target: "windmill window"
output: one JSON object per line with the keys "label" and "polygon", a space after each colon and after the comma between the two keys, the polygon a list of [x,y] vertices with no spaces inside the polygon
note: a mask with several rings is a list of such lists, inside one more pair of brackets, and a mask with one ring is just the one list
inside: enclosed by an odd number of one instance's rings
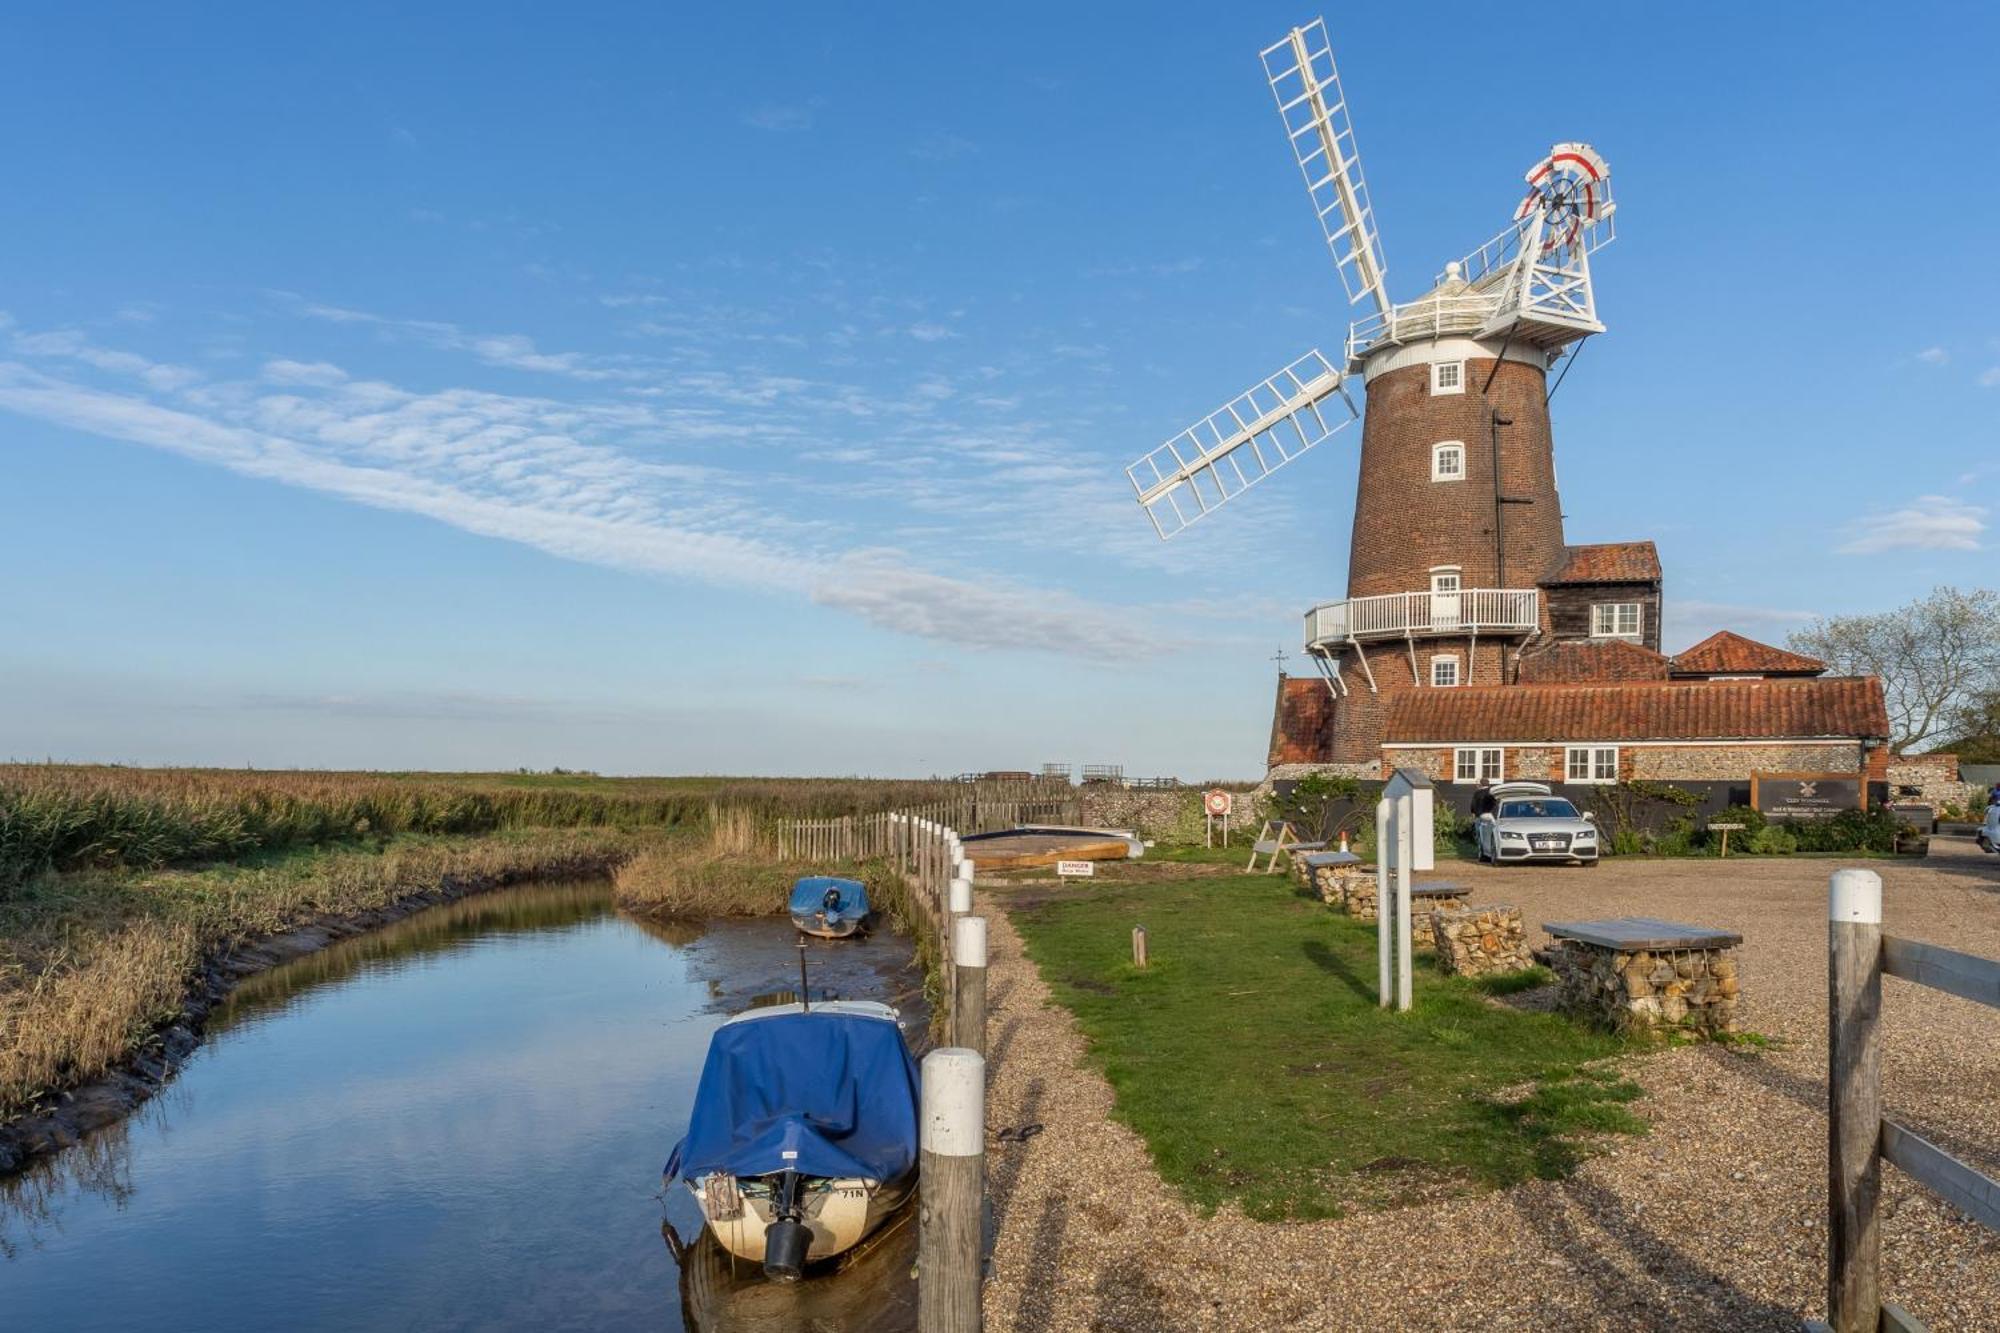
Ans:
{"label": "windmill window", "polygon": [[1433,363],[1431,367],[1431,393],[1436,394],[1458,394],[1463,392],[1464,384],[1464,363],[1459,361]]}
{"label": "windmill window", "polygon": [[1598,638],[1640,638],[1642,631],[1642,612],[1641,603],[1600,603],[1592,606],[1591,635]]}
{"label": "windmill window", "polygon": [[1434,446],[1432,475],[1434,481],[1455,481],[1465,479],[1465,448],[1461,441],[1445,441]]}
{"label": "windmill window", "polygon": [[1455,655],[1437,655],[1430,658],[1431,686],[1443,688],[1455,687],[1460,684],[1460,659]]}

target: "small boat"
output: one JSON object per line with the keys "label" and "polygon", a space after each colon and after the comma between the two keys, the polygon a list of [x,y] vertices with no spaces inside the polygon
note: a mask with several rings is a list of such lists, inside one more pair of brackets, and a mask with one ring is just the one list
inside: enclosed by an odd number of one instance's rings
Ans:
{"label": "small boat", "polygon": [[711,1040],[687,1130],[665,1167],[666,1184],[681,1177],[700,1204],[706,1227],[729,1253],[762,1264],[767,1279],[799,1280],[808,1263],[833,1258],[865,1239],[911,1195],[917,1179],[919,1075],[891,1007],[866,1000],[786,1004],[754,1009],[727,1020]]}
{"label": "small boat", "polygon": [[833,876],[807,876],[796,881],[789,902],[789,910],[793,923],[803,933],[824,938],[845,938],[861,931],[870,910],[866,887],[861,881]]}

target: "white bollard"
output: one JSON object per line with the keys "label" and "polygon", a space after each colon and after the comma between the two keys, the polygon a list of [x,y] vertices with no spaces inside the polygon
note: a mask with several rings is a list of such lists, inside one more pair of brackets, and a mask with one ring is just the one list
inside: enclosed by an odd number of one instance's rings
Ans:
{"label": "white bollard", "polygon": [[968,882],[975,881],[975,872],[976,864],[974,860],[961,860],[962,875]]}
{"label": "white bollard", "polygon": [[972,885],[969,879],[961,877],[950,880],[948,910],[955,915],[963,915],[972,911]]}
{"label": "white bollard", "polygon": [[1832,875],[1829,887],[1829,1135],[1828,1322],[1837,1333],[1871,1333],[1882,1324],[1879,1273],[1880,1227],[1879,1223],[1881,1110],[1878,1032],[1881,1000],[1882,880],[1872,869],[1841,869]]}
{"label": "white bollard", "polygon": [[976,1051],[947,1046],[926,1055],[921,1068],[920,1176],[922,1183],[919,1222],[919,1328],[928,1333],[975,1333],[981,1326],[981,1223],[983,1186],[985,1061]]}

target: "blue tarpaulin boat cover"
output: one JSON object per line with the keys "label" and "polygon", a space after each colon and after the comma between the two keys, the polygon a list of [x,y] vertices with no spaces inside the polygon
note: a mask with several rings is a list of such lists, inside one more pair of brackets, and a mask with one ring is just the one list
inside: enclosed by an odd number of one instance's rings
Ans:
{"label": "blue tarpaulin boat cover", "polygon": [[829,889],[839,893],[839,905],[828,914],[838,920],[865,917],[869,910],[866,888],[862,882],[854,879],[830,876],[809,876],[796,880],[789,904],[789,910],[795,917],[802,914],[809,917],[823,908]]}
{"label": "blue tarpaulin boat cover", "polygon": [[826,1011],[774,1015],[725,1025],[713,1036],[698,1087],[688,1132],[666,1165],[666,1177],[697,1179],[718,1170],[745,1178],[792,1169],[809,1176],[895,1180],[914,1168],[918,1147],[919,1076],[895,1021]]}

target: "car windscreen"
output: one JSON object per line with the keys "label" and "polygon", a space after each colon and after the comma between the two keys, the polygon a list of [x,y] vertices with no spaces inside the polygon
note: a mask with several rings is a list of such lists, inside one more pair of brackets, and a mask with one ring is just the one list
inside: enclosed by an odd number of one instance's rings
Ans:
{"label": "car windscreen", "polygon": [[1499,818],[1507,819],[1564,818],[1573,819],[1578,817],[1577,811],[1571,802],[1558,798],[1518,800],[1504,802],[1500,807]]}

